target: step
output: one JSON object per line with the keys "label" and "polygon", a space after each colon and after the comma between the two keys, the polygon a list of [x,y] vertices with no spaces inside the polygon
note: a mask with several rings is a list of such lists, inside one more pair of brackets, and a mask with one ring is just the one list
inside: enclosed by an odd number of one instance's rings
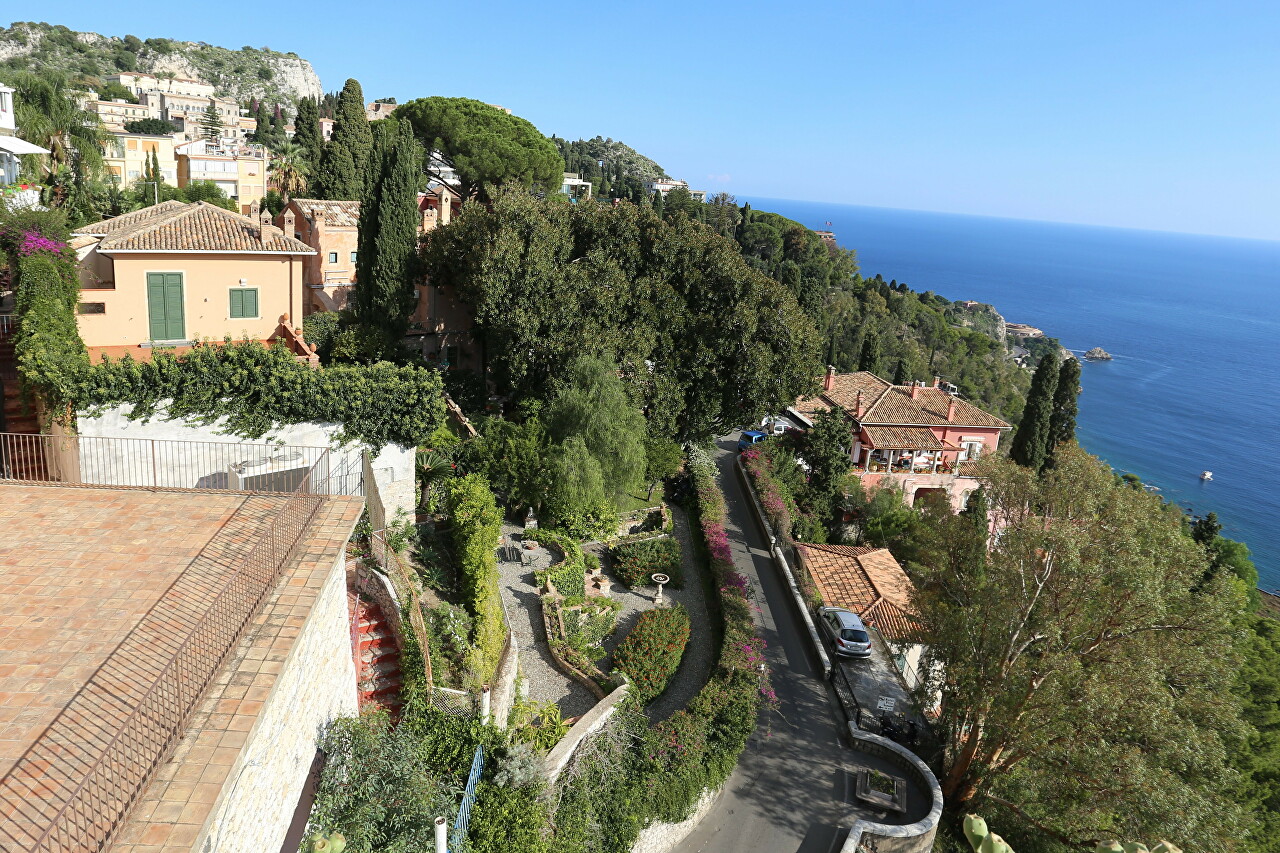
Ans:
{"label": "step", "polygon": [[398,662],[399,657],[398,650],[393,647],[389,648],[381,647],[370,647],[361,649],[361,661],[364,666],[375,666],[390,660]]}

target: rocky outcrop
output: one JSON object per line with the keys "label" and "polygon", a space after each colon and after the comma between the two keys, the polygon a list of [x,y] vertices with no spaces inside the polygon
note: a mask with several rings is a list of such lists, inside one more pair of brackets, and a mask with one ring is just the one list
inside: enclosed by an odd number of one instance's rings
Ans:
{"label": "rocky outcrop", "polygon": [[1100,347],[1095,347],[1084,353],[1084,358],[1088,360],[1111,360],[1113,356]]}
{"label": "rocky outcrop", "polygon": [[309,62],[292,53],[283,53],[266,48],[245,47],[235,50],[197,42],[176,41],[163,38],[114,37],[88,32],[77,32],[45,23],[17,23],[8,28],[0,27],[0,71],[57,69],[79,75],[101,78],[127,69],[156,75],[165,74],[202,81],[217,87],[219,95],[243,102],[257,97],[270,103],[293,104],[302,96],[318,98],[324,94],[321,81]]}

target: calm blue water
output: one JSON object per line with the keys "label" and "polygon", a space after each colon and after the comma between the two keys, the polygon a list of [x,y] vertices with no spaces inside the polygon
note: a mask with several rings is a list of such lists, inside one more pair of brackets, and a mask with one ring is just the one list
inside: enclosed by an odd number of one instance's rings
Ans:
{"label": "calm blue water", "polygon": [[[904,282],[917,291],[932,290],[950,299],[972,299],[993,304],[1009,321],[1034,324],[1078,352],[1100,345],[1115,357],[1111,362],[1084,363],[1078,434],[1081,444],[1120,471],[1135,473],[1167,499],[1200,514],[1215,510],[1224,524],[1224,535],[1248,543],[1265,589],[1280,589],[1280,549],[1276,541],[1280,506],[1280,243],[793,201],[752,198],[753,208],[777,212],[812,228],[834,230],[839,244],[857,251],[862,272]],[[1212,483],[1198,480],[1203,470],[1213,471]]]}

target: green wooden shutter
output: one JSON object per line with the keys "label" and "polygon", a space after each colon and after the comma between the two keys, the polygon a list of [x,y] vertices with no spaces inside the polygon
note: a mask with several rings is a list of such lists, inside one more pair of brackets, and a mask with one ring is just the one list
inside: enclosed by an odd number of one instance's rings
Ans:
{"label": "green wooden shutter", "polygon": [[181,273],[147,273],[147,289],[150,335],[152,340],[167,341],[185,339],[185,329],[183,301],[183,282]]}
{"label": "green wooden shutter", "polygon": [[258,291],[255,287],[254,289],[243,290],[243,316],[247,318],[254,318],[258,317]]}
{"label": "green wooden shutter", "polygon": [[149,316],[150,336],[151,340],[165,340],[166,328],[164,309],[164,273],[147,273],[147,292]]}
{"label": "green wooden shutter", "polygon": [[239,318],[244,316],[243,303],[243,291],[233,289],[230,292],[230,312],[229,316],[232,318]]}

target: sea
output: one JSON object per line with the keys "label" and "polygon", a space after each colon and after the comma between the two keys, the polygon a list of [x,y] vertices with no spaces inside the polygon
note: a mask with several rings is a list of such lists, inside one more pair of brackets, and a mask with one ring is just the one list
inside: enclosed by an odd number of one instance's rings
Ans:
{"label": "sea", "polygon": [[1084,361],[1077,436],[1082,445],[1121,473],[1132,472],[1157,494],[1194,514],[1217,513],[1225,536],[1247,543],[1259,572],[1261,589],[1280,590],[1280,343],[1280,242],[1264,241],[787,200],[738,197],[756,209],[776,212],[814,229],[834,231],[838,244],[856,251],[863,276],[881,276],[953,300],[970,299],[992,304],[1008,321],[1035,325],[1077,354],[1100,346],[1114,357],[1112,361]]}

